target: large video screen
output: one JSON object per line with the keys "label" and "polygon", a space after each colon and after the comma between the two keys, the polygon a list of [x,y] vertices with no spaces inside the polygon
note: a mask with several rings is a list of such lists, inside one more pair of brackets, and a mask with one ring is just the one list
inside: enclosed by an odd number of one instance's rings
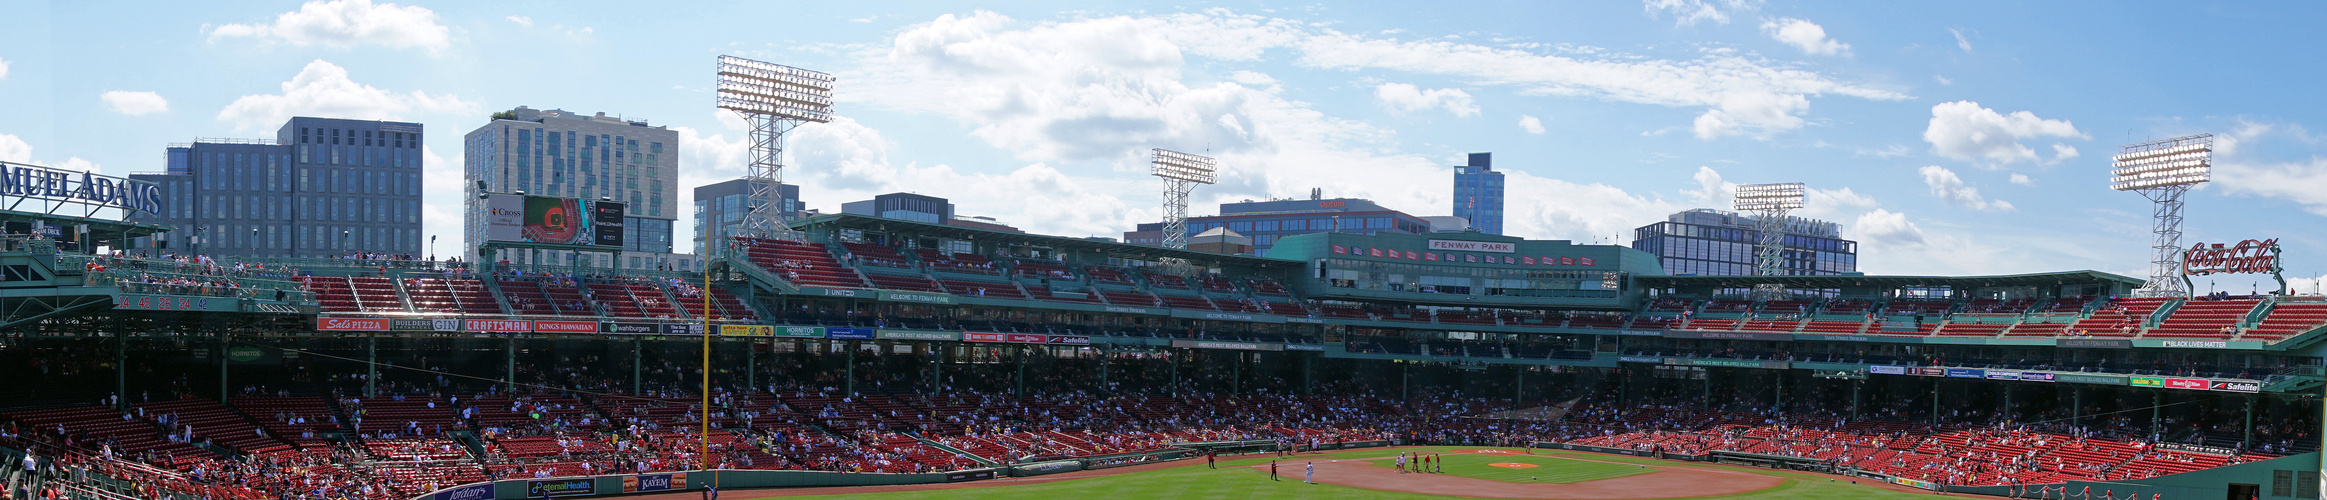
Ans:
{"label": "large video screen", "polygon": [[496,194],[489,197],[486,204],[487,236],[489,240],[562,245],[621,247],[625,241],[626,205],[609,201],[597,202],[569,198]]}

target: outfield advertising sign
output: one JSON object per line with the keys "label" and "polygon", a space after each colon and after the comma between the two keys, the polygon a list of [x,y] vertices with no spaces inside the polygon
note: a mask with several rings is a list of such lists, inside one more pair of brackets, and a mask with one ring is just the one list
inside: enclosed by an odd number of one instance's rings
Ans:
{"label": "outfield advertising sign", "polygon": [[316,330],[321,331],[387,331],[389,327],[389,320],[381,318],[317,318]]}
{"label": "outfield advertising sign", "polygon": [[2165,383],[2163,378],[2159,377],[2137,376],[2127,378],[2130,380],[2130,385],[2140,387],[2164,387]]}
{"label": "outfield advertising sign", "polygon": [[540,333],[598,333],[600,329],[599,324],[593,321],[571,321],[549,320],[534,321],[534,331]]}
{"label": "outfield advertising sign", "polygon": [[874,329],[862,328],[842,328],[834,327],[825,329],[825,337],[830,339],[851,340],[869,340],[876,338],[876,332]]}
{"label": "outfield advertising sign", "polygon": [[486,483],[466,485],[440,491],[430,496],[430,500],[492,500],[494,496],[494,483]]}
{"label": "outfield advertising sign", "polygon": [[462,330],[469,332],[508,333],[524,333],[532,331],[532,322],[525,320],[490,320],[473,319],[464,320]]}
{"label": "outfield advertising sign", "polygon": [[765,325],[720,325],[720,334],[723,336],[748,336],[763,337],[772,336],[774,331],[774,327]]}
{"label": "outfield advertising sign", "polygon": [[821,338],[825,336],[825,329],[822,327],[775,327],[773,336],[791,338]]}
{"label": "outfield advertising sign", "polygon": [[1002,342],[1004,338],[1003,334],[999,333],[969,332],[963,332],[961,340],[971,342]]}
{"label": "outfield advertising sign", "polygon": [[668,474],[653,474],[630,476],[623,476],[623,493],[630,493],[677,490],[687,489],[687,473],[670,473]]}
{"label": "outfield advertising sign", "polygon": [[548,498],[578,496],[586,496],[594,494],[594,480],[586,478],[580,479],[540,480],[527,482],[527,498]]}
{"label": "outfield advertising sign", "polygon": [[662,324],[662,330],[664,334],[675,335],[701,335],[705,332],[703,325],[695,324]]}
{"label": "outfield advertising sign", "polygon": [[658,325],[650,323],[605,323],[602,327],[601,333],[622,334],[654,334],[662,331]]}
{"label": "outfield advertising sign", "polygon": [[894,330],[879,330],[876,338],[885,339],[934,341],[956,341],[961,340],[961,334],[956,332],[918,331]]}

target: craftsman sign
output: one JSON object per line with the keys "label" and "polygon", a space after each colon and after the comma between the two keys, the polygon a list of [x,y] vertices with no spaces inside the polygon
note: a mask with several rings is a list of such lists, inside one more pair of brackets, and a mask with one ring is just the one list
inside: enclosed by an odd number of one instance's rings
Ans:
{"label": "craftsman sign", "polygon": [[533,322],[525,320],[484,320],[472,319],[463,321],[462,331],[471,332],[516,333],[531,332]]}
{"label": "craftsman sign", "polygon": [[162,192],[155,183],[100,175],[88,172],[74,172],[46,167],[0,161],[0,196],[31,198],[63,202],[77,203],[158,214],[162,206]]}
{"label": "craftsman sign", "polygon": [[2183,253],[2183,274],[2187,275],[2279,273],[2280,246],[2275,238],[2267,240],[2245,240],[2230,246],[2218,243],[2212,244],[2198,243]]}

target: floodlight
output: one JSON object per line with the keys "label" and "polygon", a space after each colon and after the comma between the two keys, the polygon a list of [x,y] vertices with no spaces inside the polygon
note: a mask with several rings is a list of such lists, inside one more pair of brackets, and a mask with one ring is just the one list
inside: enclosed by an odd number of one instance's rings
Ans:
{"label": "floodlight", "polygon": [[1804,183],[1774,183],[1745,185],[1738,186],[1734,198],[1734,206],[1736,210],[1758,212],[1772,210],[1788,210],[1802,208],[1805,190]]}
{"label": "floodlight", "polygon": [[781,194],[783,134],[803,122],[827,123],[832,120],[832,90],[835,79],[830,74],[788,66],[730,56],[719,56],[718,61],[717,106],[740,113],[750,124],[750,155],[746,179],[750,207],[739,232],[764,237],[794,240],[802,239],[782,218]]}
{"label": "floodlight", "polygon": [[1157,148],[1153,150],[1153,164],[1152,175],[1165,179],[1164,202],[1165,217],[1162,238],[1163,245],[1168,248],[1186,248],[1187,240],[1185,223],[1189,196],[1195,184],[1216,184],[1215,172],[1216,164],[1213,158]]}
{"label": "floodlight", "polygon": [[2212,134],[2198,134],[2123,146],[2119,155],[2113,156],[2111,187],[2116,190],[2138,192],[2153,202],[2152,274],[2140,293],[2149,296],[2182,296],[2187,294],[2185,281],[2179,277],[2182,255],[2180,244],[2183,197],[2194,185],[2210,181]]}

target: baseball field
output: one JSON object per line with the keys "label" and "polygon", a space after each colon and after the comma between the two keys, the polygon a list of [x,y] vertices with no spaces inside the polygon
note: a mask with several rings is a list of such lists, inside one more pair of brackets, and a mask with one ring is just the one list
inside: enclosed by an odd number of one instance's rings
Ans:
{"label": "baseball field", "polygon": [[[722,498],[802,497],[807,498],[954,499],[1089,498],[1101,499],[1340,498],[1379,499],[1429,498],[1446,496],[1588,500],[1690,498],[1779,499],[1863,499],[1920,498],[1930,494],[1866,480],[1756,468],[1668,461],[1577,452],[1459,447],[1411,447],[1345,451],[1277,458],[1272,455],[1222,457],[1216,469],[1199,459],[1129,468],[937,486],[832,488],[722,492]],[[1393,465],[1399,452],[1439,454],[1444,463],[1440,473],[1399,472]],[[1315,483],[1303,482],[1310,464],[1316,464]],[[1275,461],[1277,478],[1270,478],[1270,462]],[[697,498],[690,494],[649,497]]]}

